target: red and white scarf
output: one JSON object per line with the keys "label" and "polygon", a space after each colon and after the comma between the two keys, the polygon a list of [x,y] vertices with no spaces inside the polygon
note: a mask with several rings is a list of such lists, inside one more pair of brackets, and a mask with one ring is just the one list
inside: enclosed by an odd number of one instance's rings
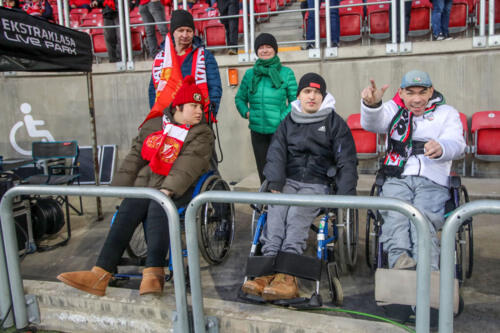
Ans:
{"label": "red and white scarf", "polygon": [[164,114],[162,121],[162,130],[152,133],[144,140],[141,151],[141,154],[144,159],[150,162],[149,166],[154,173],[161,175],[168,176],[173,164],[177,158],[181,150],[186,137],[190,128],[190,125],[179,125],[173,124]]}
{"label": "red and white scarf", "polygon": [[[205,48],[201,46],[193,50],[192,56],[193,58],[191,72],[195,79],[196,84],[200,89],[202,93],[204,103],[204,111],[207,122],[209,121],[209,110],[210,104],[207,79],[205,57]],[[175,55],[173,49],[165,47],[154,59],[152,71],[153,82],[158,96],[160,88],[167,84],[167,82],[162,76],[162,70],[170,66],[165,64],[172,64],[172,60]],[[211,115],[211,121],[216,122],[214,115]],[[182,64],[178,65],[182,67]]]}

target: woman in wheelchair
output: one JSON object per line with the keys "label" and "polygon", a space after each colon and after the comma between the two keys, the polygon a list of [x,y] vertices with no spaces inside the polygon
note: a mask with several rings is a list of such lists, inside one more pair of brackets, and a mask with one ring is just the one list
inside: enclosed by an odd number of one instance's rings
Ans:
{"label": "woman in wheelchair", "polygon": [[[148,116],[141,126],[137,137],[133,140],[131,149],[113,180],[112,186],[138,186],[158,189],[173,199],[175,204],[187,203],[191,198],[190,189],[201,175],[208,170],[213,149],[214,137],[210,128],[204,121],[202,106],[202,95],[192,76],[188,76],[184,80],[170,107],[165,110],[163,116]],[[117,215],[94,267],[89,271],[68,272],[60,274],[57,279],[73,287],[102,297],[113,273],[138,224],[147,218],[146,233],[148,250],[146,262],[140,287],[140,295],[152,293],[158,294],[162,292],[165,279],[164,266],[169,243],[169,237],[167,217],[162,207],[153,200],[127,198],[122,201]]]}
{"label": "woman in wheelchair", "polygon": [[[354,142],[346,123],[335,111],[335,99],[331,94],[326,92],[326,83],[320,75],[313,73],[307,73],[299,81],[297,100],[292,103],[292,110],[282,122],[274,136],[267,154],[267,162],[264,169],[264,174],[269,183],[269,190],[274,193],[321,194],[329,194],[333,175],[329,174],[328,170],[336,169],[335,181],[337,190],[336,194],[355,195],[357,182],[356,153]],[[269,205],[266,225],[260,239],[263,256],[267,258],[276,256],[276,260],[267,271],[275,272],[274,274],[259,276],[244,283],[241,290],[246,294],[260,296],[267,301],[290,299],[298,297],[298,289],[296,277],[282,272],[291,272],[293,264],[301,261],[300,257],[305,249],[309,229],[314,219],[318,214],[320,208]],[[281,257],[290,257],[292,253],[291,265],[280,271],[277,267]]]}
{"label": "woman in wheelchair", "polygon": [[[444,224],[444,206],[450,197],[449,188],[449,177],[452,161],[461,157],[466,148],[461,121],[457,110],[446,104],[443,95],[434,89],[429,75],[425,72],[415,70],[407,73],[403,76],[400,87],[392,100],[382,103],[382,97],[389,85],[385,85],[379,90],[374,81],[361,92],[361,124],[365,130],[387,134],[387,152],[381,172],[385,178],[381,195],[407,201],[424,213],[430,222],[431,240],[431,269],[435,271],[439,270],[439,241],[436,233]],[[417,261],[417,249],[416,228],[406,217],[396,211],[380,211],[384,222],[380,239],[388,256],[389,268],[405,269],[415,268]]]}

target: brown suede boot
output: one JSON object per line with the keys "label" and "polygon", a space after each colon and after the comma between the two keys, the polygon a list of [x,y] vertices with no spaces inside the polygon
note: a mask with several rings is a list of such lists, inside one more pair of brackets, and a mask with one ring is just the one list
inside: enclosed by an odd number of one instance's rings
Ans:
{"label": "brown suede boot", "polygon": [[109,281],[112,277],[112,274],[99,267],[95,266],[89,271],[85,271],[69,272],[63,273],[57,276],[57,279],[68,285],[83,291],[99,296],[104,296]]}
{"label": "brown suede boot", "polygon": [[274,279],[275,275],[271,275],[263,276],[255,278],[252,280],[248,280],[244,283],[242,287],[242,291],[247,294],[258,296],[261,296],[264,289],[266,287],[270,284],[273,279]]}
{"label": "brown suede boot", "polygon": [[262,293],[263,299],[267,301],[287,299],[295,298],[299,296],[297,281],[295,277],[287,274],[278,273],[268,287],[265,287]]}
{"label": "brown suede boot", "polygon": [[148,267],[143,270],[143,275],[139,291],[140,295],[149,294],[153,293],[156,294],[161,294],[163,290],[165,279],[165,273],[163,267]]}

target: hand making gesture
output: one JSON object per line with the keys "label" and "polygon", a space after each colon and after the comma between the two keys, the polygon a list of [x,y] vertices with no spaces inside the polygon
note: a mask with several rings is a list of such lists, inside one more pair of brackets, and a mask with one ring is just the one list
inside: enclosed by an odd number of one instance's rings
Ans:
{"label": "hand making gesture", "polygon": [[369,86],[363,89],[361,93],[361,96],[365,105],[371,107],[369,106],[374,106],[380,103],[385,92],[388,89],[389,85],[387,84],[383,85],[381,89],[377,89],[374,79],[370,79],[371,86]]}

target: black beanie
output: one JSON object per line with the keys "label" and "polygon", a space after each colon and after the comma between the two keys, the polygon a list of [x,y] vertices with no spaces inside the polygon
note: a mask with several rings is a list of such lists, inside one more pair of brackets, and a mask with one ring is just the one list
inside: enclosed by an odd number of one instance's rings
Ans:
{"label": "black beanie", "polygon": [[274,49],[275,53],[278,53],[278,45],[276,40],[274,36],[268,33],[261,33],[260,35],[256,37],[254,44],[255,53],[257,54],[257,52],[260,46],[264,45],[268,45],[272,47]]}
{"label": "black beanie", "polygon": [[170,26],[170,31],[172,35],[174,31],[180,27],[189,27],[195,30],[194,21],[192,16],[188,11],[184,10],[174,10],[172,13],[171,17]]}
{"label": "black beanie", "polygon": [[297,96],[298,96],[301,90],[307,87],[311,87],[319,89],[323,97],[323,99],[326,95],[326,83],[324,79],[318,74],[310,72],[302,76],[302,77],[299,82],[297,92]]}

